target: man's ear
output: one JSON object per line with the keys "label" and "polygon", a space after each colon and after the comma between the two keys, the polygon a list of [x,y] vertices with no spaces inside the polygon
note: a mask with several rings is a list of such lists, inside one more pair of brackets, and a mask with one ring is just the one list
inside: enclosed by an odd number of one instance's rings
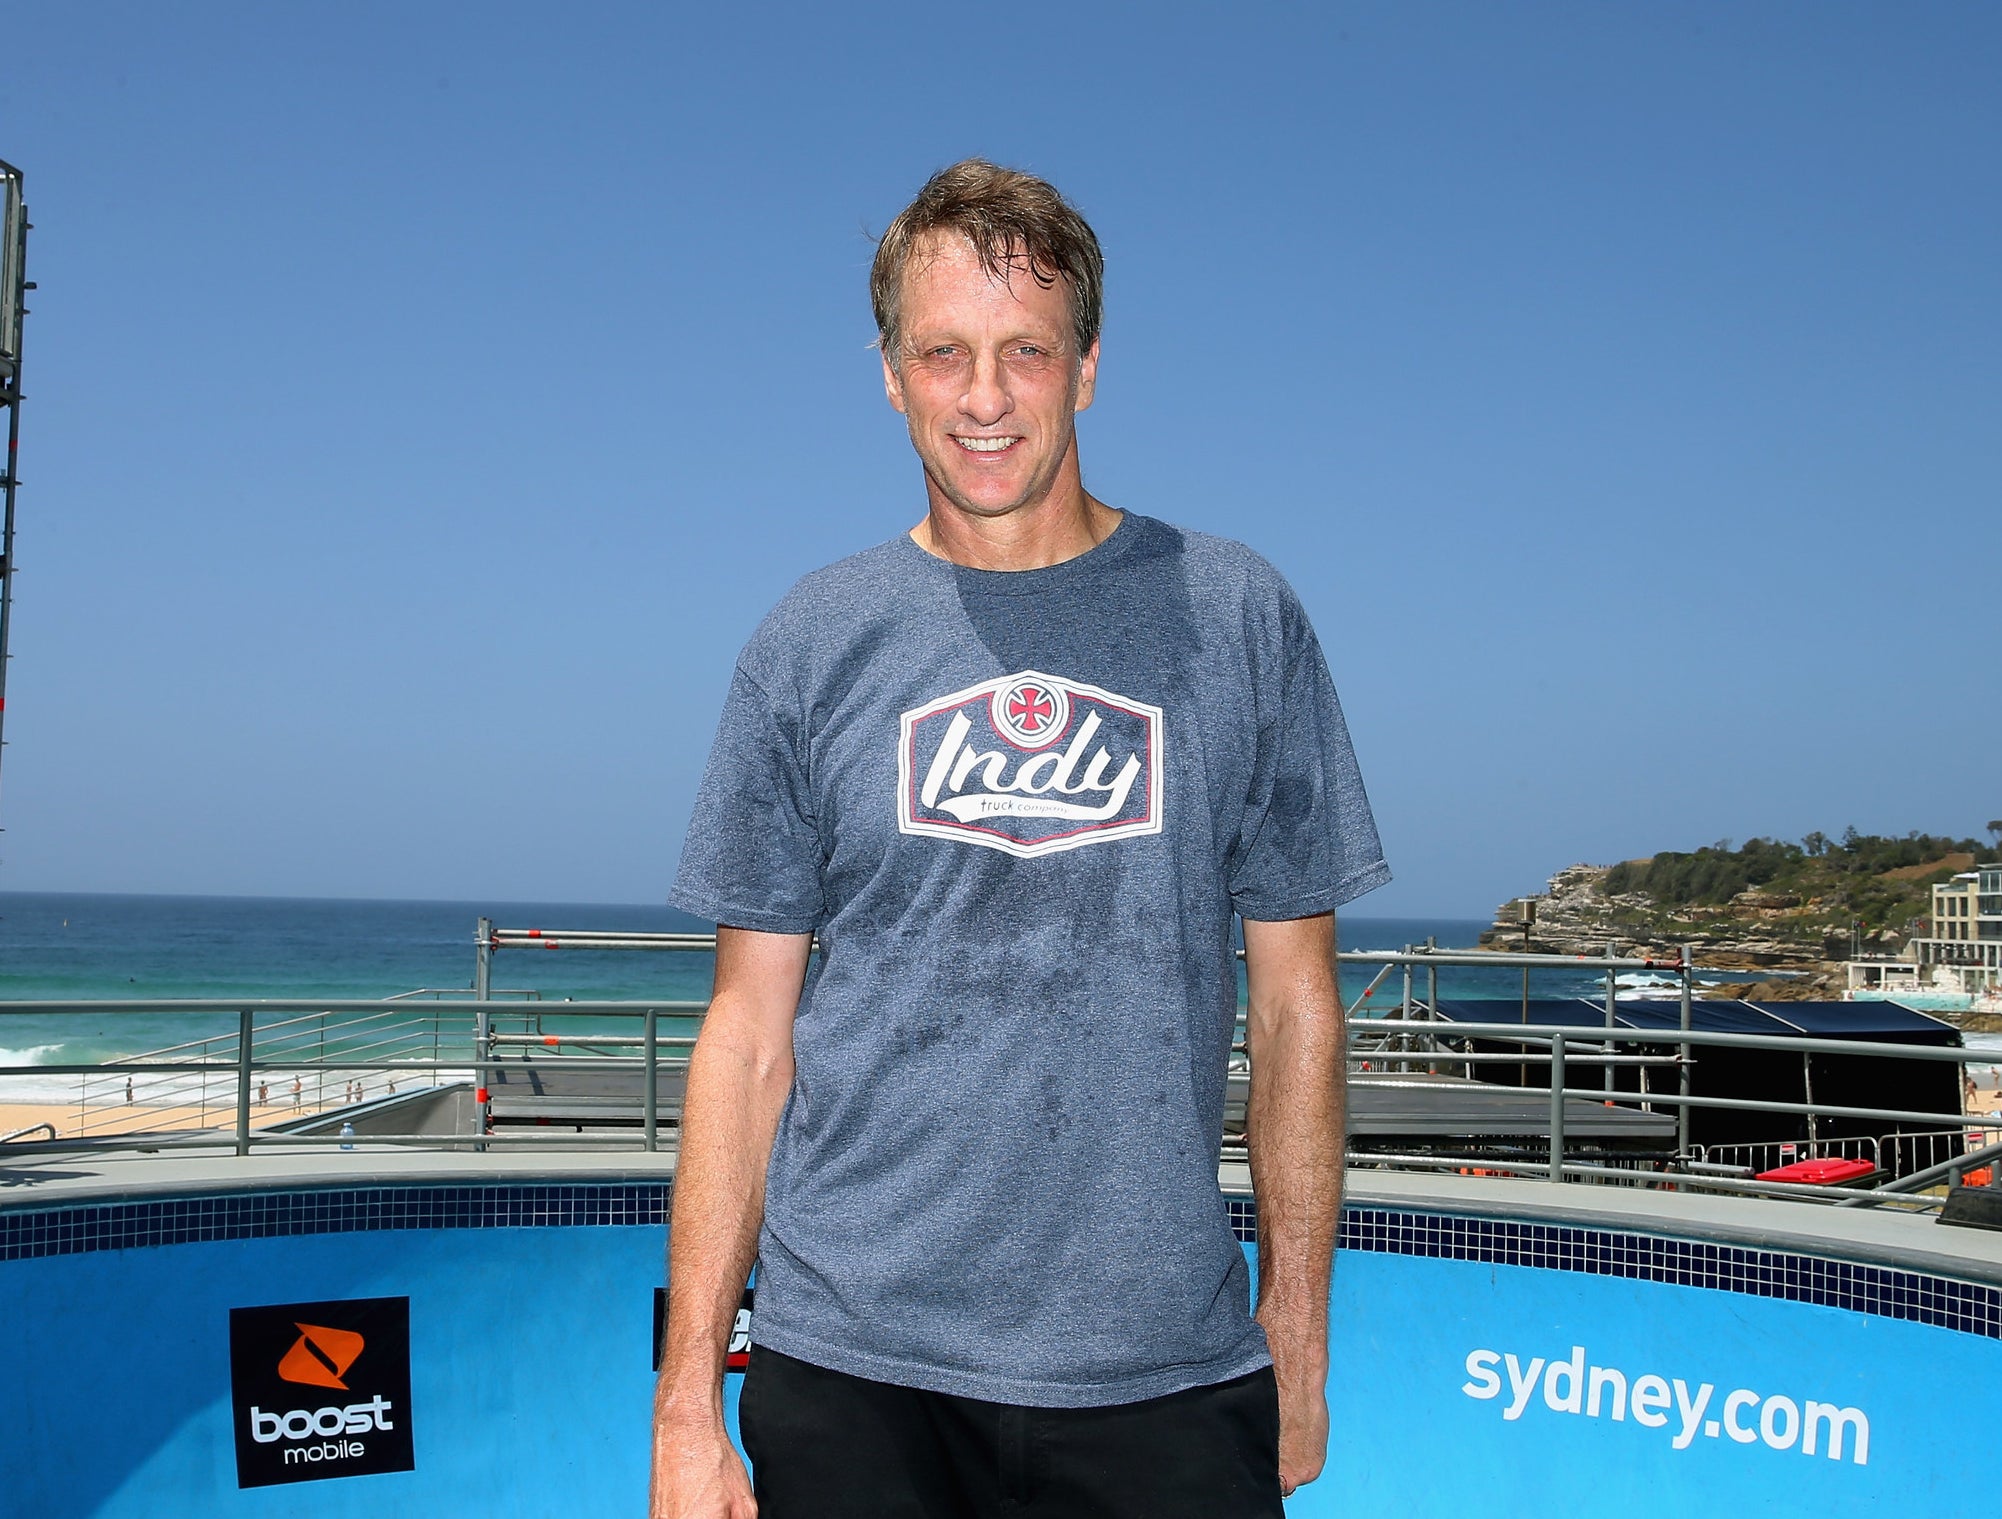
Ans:
{"label": "man's ear", "polygon": [[890,405],[899,413],[906,413],[906,407],[900,377],[892,364],[886,347],[879,343],[879,356],[882,362],[885,393]]}
{"label": "man's ear", "polygon": [[1100,351],[1099,342],[1095,339],[1080,363],[1077,393],[1074,411],[1081,412],[1089,408],[1094,398],[1096,373]]}

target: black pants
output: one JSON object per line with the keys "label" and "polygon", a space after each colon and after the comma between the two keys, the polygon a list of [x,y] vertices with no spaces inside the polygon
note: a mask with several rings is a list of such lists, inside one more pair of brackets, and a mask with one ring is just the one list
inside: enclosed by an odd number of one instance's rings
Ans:
{"label": "black pants", "polygon": [[760,1519],[990,1519],[1278,1519],[1282,1514],[1277,1463],[1278,1417],[1276,1385],[1270,1368],[1232,1380],[1135,1403],[1080,1409],[1023,1408],[858,1379],[756,1346],[752,1351],[740,1404],[740,1425],[753,1468]]}

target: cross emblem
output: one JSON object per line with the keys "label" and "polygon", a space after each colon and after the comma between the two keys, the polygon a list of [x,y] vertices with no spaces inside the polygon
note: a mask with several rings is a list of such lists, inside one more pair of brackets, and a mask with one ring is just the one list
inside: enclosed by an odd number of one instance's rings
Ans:
{"label": "cross emblem", "polygon": [[1046,693],[1034,686],[1025,686],[1007,701],[1007,714],[1018,724],[1023,732],[1030,734],[1038,733],[1053,715],[1053,705]]}

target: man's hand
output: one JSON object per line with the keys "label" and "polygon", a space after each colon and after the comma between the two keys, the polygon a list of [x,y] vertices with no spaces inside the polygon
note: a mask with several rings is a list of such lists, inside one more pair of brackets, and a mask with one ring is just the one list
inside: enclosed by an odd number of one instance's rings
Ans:
{"label": "man's hand", "polygon": [[1258,1315],[1272,1353],[1279,1398],[1279,1470],[1282,1496],[1290,1496],[1296,1488],[1314,1480],[1324,1468],[1330,1424],[1325,1392],[1328,1365],[1324,1324],[1307,1327],[1304,1333],[1293,1326],[1279,1322],[1279,1316],[1268,1308]]}
{"label": "man's hand", "polygon": [[664,1411],[656,1418],[651,1489],[650,1519],[755,1519],[757,1508],[746,1467],[729,1440],[720,1420],[680,1421]]}
{"label": "man's hand", "polygon": [[1346,1051],[1343,1012],[1335,979],[1336,935],[1332,914],[1284,922],[1245,921],[1250,1069],[1247,1145],[1259,1217],[1259,1323],[1265,1329],[1278,1385],[1280,1413],[1280,1475],[1283,1494],[1316,1478],[1325,1464],[1330,1422],[1326,1402],[1330,1273],[1339,1218],[1344,1149]]}

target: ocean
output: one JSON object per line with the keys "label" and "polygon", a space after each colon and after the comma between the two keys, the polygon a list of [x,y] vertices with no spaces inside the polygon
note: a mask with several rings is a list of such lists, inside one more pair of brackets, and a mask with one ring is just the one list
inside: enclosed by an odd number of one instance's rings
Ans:
{"label": "ocean", "polygon": [[[8,1014],[6,1002],[231,997],[371,999],[428,989],[469,989],[473,981],[476,919],[488,915],[498,927],[688,932],[710,927],[663,905],[399,901],[0,892],[0,1066],[31,1066],[113,1059],[235,1031],[233,1016],[177,1014],[137,1018]],[[534,992],[548,1011],[563,1000],[703,1000],[712,970],[709,954],[503,950],[494,959],[493,986],[499,992]],[[1486,922],[1460,919],[1401,919],[1358,916],[1341,920],[1344,949],[1396,949],[1434,937],[1441,946],[1471,946]],[[1519,973],[1448,969],[1441,971],[1442,993],[1465,997],[1519,995]],[[1594,995],[1604,984],[1587,973],[1539,972],[1538,995]],[[0,1075],[0,1099],[44,1097],[55,1078]],[[1357,967],[1344,967],[1344,995],[1361,995],[1369,976]],[[1374,1000],[1394,1003],[1402,983],[1393,973]]]}

